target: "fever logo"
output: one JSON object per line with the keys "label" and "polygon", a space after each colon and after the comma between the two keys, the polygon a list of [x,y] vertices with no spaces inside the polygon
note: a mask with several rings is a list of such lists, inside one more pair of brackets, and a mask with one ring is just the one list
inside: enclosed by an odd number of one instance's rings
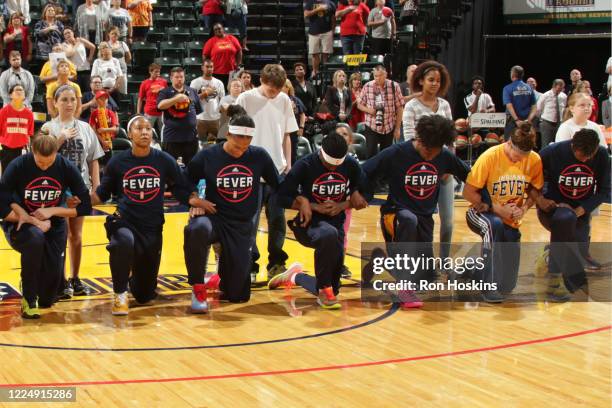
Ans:
{"label": "fever logo", "polygon": [[24,201],[25,205],[30,212],[32,212],[39,208],[54,207],[59,204],[62,193],[62,186],[58,181],[50,177],[45,176],[34,179],[24,188]]}
{"label": "fever logo", "polygon": [[139,166],[131,169],[124,174],[123,179],[123,193],[132,201],[138,203],[148,203],[157,197],[160,192],[160,187],[161,181],[159,172],[151,166]]}
{"label": "fever logo", "polygon": [[318,177],[312,184],[312,193],[313,197],[318,203],[322,203],[326,201],[330,201],[339,202],[345,200],[349,183],[345,176],[336,172],[327,172]]}
{"label": "fever logo", "polygon": [[238,203],[244,201],[250,196],[253,189],[253,171],[244,165],[234,164],[223,168],[217,173],[216,182],[217,191],[222,198],[231,203]]}
{"label": "fever logo", "polygon": [[558,180],[558,184],[559,190],[564,197],[574,200],[581,199],[591,192],[595,183],[594,171],[584,164],[573,164],[566,167],[561,173]]}
{"label": "fever logo", "polygon": [[405,177],[405,189],[408,195],[413,198],[419,200],[424,200],[430,198],[436,190],[438,185],[438,170],[433,164],[426,162],[421,162],[410,167],[407,171]]}

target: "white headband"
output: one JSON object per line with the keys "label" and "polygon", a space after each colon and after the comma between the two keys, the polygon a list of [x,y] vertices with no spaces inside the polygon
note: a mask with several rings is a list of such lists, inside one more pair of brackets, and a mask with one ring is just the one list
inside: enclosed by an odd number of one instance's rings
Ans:
{"label": "white headband", "polygon": [[337,166],[341,165],[344,162],[346,155],[341,158],[334,158],[330,156],[325,152],[323,148],[321,148],[321,152],[323,157],[326,162],[332,165]]}
{"label": "white headband", "polygon": [[255,132],[255,128],[250,127],[238,126],[230,125],[228,129],[229,133],[236,135],[253,136]]}
{"label": "white headband", "polygon": [[133,117],[128,121],[127,128],[128,133],[130,129],[132,124],[137,120],[143,118],[141,119],[146,119],[146,117],[142,115],[137,115]]}

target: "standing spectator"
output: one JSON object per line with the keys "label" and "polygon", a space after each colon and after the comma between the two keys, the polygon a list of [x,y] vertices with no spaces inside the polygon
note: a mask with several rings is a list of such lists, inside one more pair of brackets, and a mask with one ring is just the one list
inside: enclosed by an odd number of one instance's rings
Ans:
{"label": "standing spectator", "polygon": [[196,116],[202,112],[199,96],[194,89],[185,85],[185,74],[183,68],[176,67],[171,70],[171,86],[160,91],[157,98],[157,109],[163,112],[163,128],[162,133],[163,149],[177,160],[181,158],[183,164],[187,165],[198,151],[198,144],[196,128]]}
{"label": "standing spectator", "polygon": [[[45,83],[47,87],[52,83],[57,80],[57,64],[61,61],[67,61],[69,66],[69,79],[73,81],[77,79],[77,75],[76,66],[70,61],[66,57],[62,43],[57,43],[52,47],[53,54],[58,54],[57,58],[54,57],[55,61],[48,60],[42,67],[39,76],[40,80]],[[55,63],[55,69],[53,66]]]}
{"label": "standing spectator", "polygon": [[283,92],[288,95],[291,101],[294,115],[299,128],[298,130],[290,134],[292,151],[291,152],[291,164],[293,165],[297,159],[297,146],[299,137],[303,136],[306,115],[305,114],[305,107],[301,100],[295,96],[295,91],[291,82],[288,78],[283,88]]}
{"label": "standing spectator", "polygon": [[41,20],[36,23],[34,28],[35,44],[38,56],[47,59],[49,54],[52,50],[53,46],[63,42],[63,31],[64,27],[62,23],[56,19],[56,11],[52,4],[48,4],[43,8]]}
{"label": "standing spectator", "polygon": [[361,54],[363,48],[366,31],[366,26],[368,17],[370,10],[361,0],[341,0],[336,13],[336,17],[341,19],[340,29],[342,47],[344,55],[355,54]]}
{"label": "standing spectator", "polygon": [[[601,110],[602,114],[602,121],[603,125],[607,128],[612,127],[612,83],[607,85],[608,98],[603,101]],[[0,83],[2,82],[0,76]]]}
{"label": "standing spectator", "polygon": [[74,116],[78,117],[80,115],[82,94],[79,85],[69,80],[69,65],[68,61],[63,60],[58,62],[57,67],[57,80],[47,86],[46,97],[47,107],[47,111],[52,118],[56,118],[58,111],[55,105],[56,96],[56,92],[60,87],[69,86],[73,88],[77,98],[76,107],[76,113]]}
{"label": "standing spectator", "polygon": [[139,90],[137,106],[137,114],[141,114],[143,113],[150,123],[152,127],[157,128],[158,134],[161,135],[162,122],[161,118],[162,114],[157,108],[157,98],[160,91],[168,86],[166,79],[160,76],[161,66],[154,63],[149,65],[148,72],[149,70],[150,77],[141,83]]}
{"label": "standing spectator", "polygon": [[335,17],[336,9],[335,4],[328,0],[306,0],[304,3],[304,17],[309,19],[308,28],[308,42],[309,54],[312,59],[312,68],[311,77],[317,76],[321,62],[325,63],[330,55],[333,53],[333,33],[335,25]]}
{"label": "standing spectator", "polygon": [[127,8],[132,20],[132,29],[134,41],[145,41],[150,28],[153,23],[152,10],[152,6],[149,0],[127,0]]}
{"label": "standing spectator", "polygon": [[98,58],[93,63],[91,75],[101,76],[103,88],[107,90],[112,95],[117,99],[118,95],[124,89],[125,76],[122,70],[118,59],[113,57],[111,48],[109,44],[105,42],[101,42],[98,48]]}
{"label": "standing spectator", "polygon": [[599,104],[596,98],[593,96],[590,83],[588,80],[580,80],[576,85],[574,91],[576,93],[584,93],[590,95],[593,102],[593,107],[591,115],[588,119],[593,122],[597,122],[599,111]]}
{"label": "standing spectator", "polygon": [[[268,64],[261,70],[261,87],[242,93],[235,103],[242,106],[255,122],[255,133],[251,145],[263,147],[271,156],[279,173],[285,174],[291,169],[291,147],[290,134],[298,130],[289,97],[281,92],[287,78],[285,71],[281,65],[275,64]],[[288,255],[282,250],[286,232],[285,211],[271,196],[271,187],[262,185],[261,206],[266,206],[266,217],[268,221],[268,279],[284,271]],[[259,269],[257,262],[260,253],[254,244],[252,258],[251,281],[254,282]],[[252,234],[252,242],[255,243],[259,222],[260,207],[254,220],[254,228]]]}
{"label": "standing spectator", "polygon": [[569,96],[574,90],[576,85],[582,78],[581,72],[577,69],[573,69],[570,73],[570,82],[566,83],[565,93]]}
{"label": "standing spectator", "polygon": [[217,135],[217,140],[227,139],[227,135],[229,128],[229,123],[228,110],[229,106],[235,104],[239,95],[244,91],[242,83],[239,79],[231,79],[228,89],[229,93],[221,99],[219,108],[220,114],[220,126],[219,131]]}
{"label": "standing spectator", "polygon": [[193,79],[189,86],[194,89],[198,93],[202,111],[197,117],[197,130],[198,138],[202,141],[214,142],[216,140],[220,124],[220,115],[219,108],[221,99],[225,96],[224,84],[218,79],[213,77],[214,65],[210,59],[205,59],[202,64],[202,68],[203,76]]}
{"label": "standing spectator", "polygon": [[606,65],[605,73],[608,74],[608,78],[606,84],[606,89],[608,89],[612,84],[612,57],[610,57],[607,62]]}
{"label": "standing spectator", "polygon": [[534,93],[534,95],[536,99],[536,103],[541,95],[543,94],[539,92],[538,93],[537,88],[538,85],[536,79],[532,77],[529,77],[526,81],[526,83],[530,86]]}
{"label": "standing spectator", "polygon": [[238,30],[240,35],[243,51],[248,52],[247,43],[247,19],[248,9],[247,0],[228,0],[227,3],[226,16],[225,18],[227,26]]}
{"label": "standing spectator", "polygon": [[24,87],[20,84],[15,84],[10,88],[9,93],[11,101],[0,110],[0,144],[2,148],[0,151],[0,161],[3,173],[8,166],[10,162],[21,155],[23,150],[29,145],[30,138],[33,134],[34,130],[34,119],[32,111],[25,106],[25,92]]}
{"label": "standing spectator", "polygon": [[[542,94],[542,93],[538,92],[537,89],[537,81],[532,77],[531,77],[527,79],[526,83],[530,86],[534,93],[536,104]],[[532,124],[538,138],[541,138],[540,127],[540,114],[541,113],[536,110],[536,112],[533,119]]]}
{"label": "standing spectator", "polygon": [[132,19],[128,10],[121,7],[121,0],[111,0],[111,7],[108,13],[108,19],[106,24],[109,28],[116,27],[119,29],[120,33],[119,38],[121,41],[125,41],[131,44],[133,35],[132,28]]}
{"label": "standing spectator", "polygon": [[243,86],[243,91],[246,91],[251,90],[255,88],[253,84],[252,83],[252,76],[250,72],[246,70],[242,69],[244,70],[241,70],[238,77],[241,81]]}
{"label": "standing spectator", "polygon": [[[68,9],[67,5],[62,2],[62,0],[47,0],[45,5],[49,5],[53,7],[55,12],[55,18],[60,21],[65,25],[71,23],[71,16],[69,16]],[[75,11],[80,3],[79,3],[71,10]],[[77,1],[79,0],[72,0]]]}
{"label": "standing spectator", "polygon": [[592,99],[588,94],[580,93],[574,93],[568,97],[566,114],[564,116],[564,121],[559,127],[555,136],[555,142],[570,140],[576,132],[582,129],[589,129],[594,130],[599,135],[600,145],[607,148],[607,144],[601,128],[596,123],[589,120],[592,112],[593,104]]}
{"label": "standing spectator", "polygon": [[[99,159],[101,164],[106,164],[111,157],[112,153],[112,141],[115,137],[119,129],[119,123],[117,114],[113,110],[108,109],[107,102],[110,97],[108,93],[102,90],[97,92],[95,95],[96,108],[92,110],[89,121],[89,124],[96,134],[104,153],[104,157]],[[106,126],[104,126],[102,121],[104,116],[105,118]]]}
{"label": "standing spectator", "polygon": [[32,44],[29,35],[29,27],[24,24],[24,17],[19,11],[11,15],[8,28],[3,37],[4,47],[5,45],[4,52],[7,60],[10,64],[9,57],[12,50],[19,51],[26,63],[30,62],[32,57]]}
{"label": "standing spectator", "polygon": [[36,90],[34,80],[32,74],[21,66],[21,56],[19,51],[11,51],[9,58],[10,68],[4,71],[0,76],[0,97],[1,95],[3,105],[8,105],[12,100],[10,95],[10,91],[15,85],[20,84],[25,92],[25,97],[24,104],[28,107],[30,107]]}
{"label": "standing spectator", "polygon": [[76,12],[75,25],[75,30],[79,37],[85,38],[92,43],[99,44],[104,40],[104,29],[103,25],[106,19],[106,13],[101,4],[94,4],[92,0],[85,0],[85,3],[79,6]]}
{"label": "standing spectator", "polygon": [[[31,23],[30,13],[30,9],[29,0],[6,0],[5,3],[6,10],[12,21],[14,15],[18,13],[20,14],[23,20],[23,24],[28,25]],[[9,21],[9,26],[11,24]]]}
{"label": "standing spectator", "polygon": [[495,106],[490,95],[484,92],[484,79],[479,76],[474,76],[472,79],[472,87],[473,91],[464,98],[464,103],[468,113],[468,117],[475,113],[495,112]]}
{"label": "standing spectator", "polygon": [[[352,129],[357,129],[357,125],[365,121],[365,113],[358,108],[357,101],[361,93],[362,87],[362,80],[361,73],[357,72],[350,75],[349,82],[349,88],[351,99],[351,109],[349,117],[349,124]],[[352,133],[349,138],[352,140]],[[349,145],[349,151],[350,149],[350,144],[348,141]]]}
{"label": "standing spectator", "polygon": [[377,65],[374,69],[374,79],[364,85],[357,103],[359,109],[365,113],[365,133],[367,148],[368,158],[373,157],[377,152],[378,144],[381,151],[391,145],[394,139],[399,141],[400,135],[404,103],[399,85],[393,81],[387,79],[387,73],[384,65]]}
{"label": "standing spectator", "polygon": [[529,85],[522,81],[524,71],[522,67],[517,65],[512,67],[510,74],[512,82],[504,87],[503,92],[503,102],[506,108],[507,119],[504,131],[504,136],[507,141],[509,139],[513,130],[522,123],[526,121],[532,124],[536,111],[536,104],[535,95],[532,89]]}
{"label": "standing spectator", "polygon": [[211,59],[214,65],[215,70],[214,75],[223,82],[224,86],[227,86],[231,72],[236,71],[237,67],[242,63],[242,50],[238,39],[232,35],[226,34],[222,23],[216,23],[213,27],[214,36],[209,39],[205,44],[203,50],[203,55],[204,59]]}
{"label": "standing spectator", "polygon": [[209,29],[218,23],[223,25],[224,19],[223,17],[224,13],[221,7],[221,0],[202,0],[202,12],[201,21],[204,27]]}
{"label": "standing spectator", "polygon": [[367,25],[372,29],[370,39],[370,54],[383,55],[390,53],[392,42],[396,35],[396,24],[393,10],[385,6],[385,0],[375,0],[376,7],[372,9],[368,17],[368,21]]}
{"label": "standing spectator", "polygon": [[552,88],[540,97],[537,102],[537,108],[540,116],[541,147],[544,148],[554,141],[557,130],[561,123],[563,114],[567,101],[567,96],[563,91],[565,84],[562,79],[555,79],[552,84]]}
{"label": "standing spectator", "polygon": [[[118,60],[123,74],[125,79],[127,78],[128,68],[128,64],[130,64],[132,59],[131,53],[128,44],[125,42],[120,40],[120,32],[118,28],[114,27],[109,30],[108,35],[109,38],[108,43],[110,45],[112,52],[112,56]],[[127,94],[127,81],[125,80],[122,84],[121,92],[124,94]]]}
{"label": "standing spectator", "polygon": [[295,91],[295,96],[301,100],[305,107],[307,116],[312,117],[316,108],[317,98],[316,91],[312,83],[306,80],[306,65],[300,61],[294,64],[295,81],[294,79],[293,84]]}
{"label": "standing spectator", "polygon": [[72,62],[76,68],[77,72],[77,82],[82,89],[86,89],[86,87],[89,82],[91,63],[94,61],[96,46],[86,39],[81,37],[76,37],[72,29],[68,28],[64,28],[64,43],[62,43],[63,51],[70,62]]}
{"label": "standing spectator", "polygon": [[[91,76],[90,81],[90,91],[83,93],[80,119],[85,122],[89,122],[91,112],[97,105],[95,96],[98,92],[103,91],[102,82],[102,78],[99,76]],[[118,111],[118,106],[114,99],[109,95],[107,104],[107,108],[112,110],[116,112]]]}
{"label": "standing spectator", "polygon": [[414,98],[421,95],[411,91],[410,86],[412,75],[417,68],[417,64],[411,64],[407,67],[406,74],[406,81],[401,83],[400,82],[400,87],[405,104]]}
{"label": "standing spectator", "polygon": [[352,104],[350,91],[346,85],[347,80],[345,72],[341,70],[337,70],[334,74],[332,80],[332,86],[328,87],[324,99],[324,101],[329,111],[337,122],[348,122]]}

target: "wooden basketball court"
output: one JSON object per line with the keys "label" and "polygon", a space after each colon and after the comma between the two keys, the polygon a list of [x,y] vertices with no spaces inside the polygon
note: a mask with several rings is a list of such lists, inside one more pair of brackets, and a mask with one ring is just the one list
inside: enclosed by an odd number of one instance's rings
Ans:
{"label": "wooden basketball court", "polygon": [[[58,303],[37,321],[25,321],[20,318],[19,299],[9,299],[19,287],[19,256],[0,238],[2,295],[6,298],[0,304],[0,359],[3,363],[1,387],[44,385],[77,387],[76,402],[65,406],[221,407],[230,406],[306,407],[439,406],[573,406],[608,407],[612,404],[611,338],[612,304],[592,301],[552,304],[544,300],[496,305],[471,302],[427,302],[422,310],[396,310],[391,304],[361,303],[358,285],[360,242],[382,240],[378,225],[378,206],[353,213],[347,260],[355,281],[346,280],[341,295],[343,309],[329,312],[316,307],[314,298],[301,289],[270,291],[262,287],[254,290],[250,304],[213,303],[209,315],[189,315],[189,295],[181,245],[187,213],[167,213],[159,290],[164,295],[151,306],[132,307],[128,318],[110,316],[111,284],[102,215],[89,217],[85,223],[82,278],[97,294]],[[456,200],[454,239],[459,242],[478,241],[465,224],[466,203]],[[593,220],[592,241],[610,241],[611,220],[609,204]],[[522,227],[523,242],[549,240],[532,209]],[[309,272],[313,270],[312,251],[297,244],[289,233],[285,246],[291,261],[302,261]],[[258,241],[265,259],[266,225],[263,221]],[[111,212],[111,207],[98,207],[101,212]]]}

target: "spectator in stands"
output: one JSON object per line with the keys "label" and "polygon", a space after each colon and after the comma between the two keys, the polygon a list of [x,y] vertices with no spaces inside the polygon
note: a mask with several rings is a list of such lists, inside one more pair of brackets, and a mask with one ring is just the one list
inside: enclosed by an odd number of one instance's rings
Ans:
{"label": "spectator in stands", "polygon": [[534,93],[536,100],[537,101],[542,94],[536,90],[538,85],[536,79],[532,77],[529,77],[526,81],[526,83],[530,86]]}
{"label": "spectator in stands", "polygon": [[255,88],[255,87],[252,83],[252,76],[250,72],[246,70],[242,69],[239,74],[238,77],[241,81],[243,86],[243,91],[247,91]]}
{"label": "spectator in stands", "polygon": [[24,148],[28,147],[30,138],[34,132],[34,119],[32,111],[24,104],[26,99],[24,87],[20,84],[15,84],[9,89],[10,103],[5,103],[4,107],[0,110],[0,144],[2,148],[0,151],[0,161],[3,171],[7,168],[10,162],[21,155]]}
{"label": "spectator in stands", "polygon": [[364,135],[366,139],[368,158],[373,157],[377,152],[379,144],[381,151],[391,145],[394,139],[399,141],[401,128],[404,103],[399,84],[387,78],[386,68],[382,65],[377,65],[374,69],[374,79],[365,84],[357,101],[359,109],[365,113],[365,128]]}
{"label": "spectator in stands", "polygon": [[[50,5],[54,8],[55,14],[55,18],[60,21],[64,24],[70,24],[71,18],[68,14],[68,9],[67,5],[62,2],[62,0],[47,0],[45,5]],[[78,3],[72,10],[75,11],[78,7]],[[78,0],[73,0],[76,1]]]}
{"label": "spectator in stands", "polygon": [[301,100],[295,96],[295,91],[291,82],[288,78],[283,88],[283,92],[288,95],[291,101],[294,115],[299,127],[297,131],[290,133],[291,145],[291,164],[293,165],[297,159],[297,146],[299,137],[303,136],[305,122],[306,118],[305,111],[305,107]]}
{"label": "spectator in stands", "polygon": [[247,0],[228,0],[225,18],[226,24],[229,28],[237,29],[239,32],[243,51],[248,52],[247,43],[247,19],[248,9]]}
{"label": "spectator in stands", "polygon": [[161,66],[155,63],[149,65],[148,72],[149,70],[150,77],[142,82],[139,89],[137,108],[137,114],[141,114],[143,113],[150,123],[152,127],[156,127],[159,135],[161,135],[162,122],[161,118],[162,112],[157,109],[157,97],[160,91],[168,86],[166,79],[160,76]]}
{"label": "spectator in stands", "polygon": [[109,28],[116,27],[118,28],[120,33],[119,38],[121,41],[125,41],[131,45],[133,36],[132,19],[127,9],[121,7],[122,0],[111,0],[111,7],[108,13],[108,18],[106,24]]}
{"label": "spectator in stands", "polygon": [[214,142],[216,140],[220,124],[220,115],[219,108],[221,99],[225,96],[225,88],[223,83],[218,79],[213,77],[214,65],[213,61],[209,59],[205,59],[202,64],[202,68],[203,76],[193,79],[189,86],[199,94],[199,102],[202,108],[202,112],[197,117],[197,130],[198,138],[202,141]]}
{"label": "spectator in stands", "polygon": [[198,151],[198,143],[196,127],[196,116],[202,112],[199,96],[193,88],[185,85],[185,74],[183,68],[176,67],[171,70],[171,86],[160,91],[157,98],[157,109],[163,112],[163,128],[162,133],[163,149],[177,160],[181,157],[182,164],[187,165]]}
{"label": "spectator in stands", "polygon": [[312,117],[315,111],[317,102],[317,96],[316,91],[312,83],[306,80],[306,65],[301,62],[294,63],[294,70],[295,80],[292,82],[295,90],[295,96],[301,100],[304,105],[306,110],[305,112],[307,116]]}
{"label": "spectator in stands", "polygon": [[368,17],[370,10],[361,0],[340,0],[336,14],[336,18],[340,18],[341,22],[340,26],[340,30],[343,54],[361,54],[363,48],[366,31],[366,26]]}
{"label": "spectator in stands", "polygon": [[[612,82],[607,85],[608,98],[605,99],[602,104],[601,114],[602,120],[603,125],[607,128],[612,127]],[[1,76],[0,78],[0,84],[1,82]]]}
{"label": "spectator in stands", "polygon": [[362,87],[362,77],[360,72],[354,72],[349,79],[349,89],[351,97],[351,104],[352,104],[348,122],[351,128],[355,130],[357,129],[357,125],[365,121],[365,113],[358,108],[357,101],[361,93]]}
{"label": "spectator in stands", "polygon": [[97,75],[101,77],[103,88],[109,92],[115,99],[118,99],[119,94],[124,87],[124,83],[126,78],[120,65],[119,60],[113,57],[111,48],[109,44],[105,42],[101,42],[98,48],[98,58],[93,63],[91,75]]}
{"label": "spectator in stands", "polygon": [[17,84],[21,85],[25,94],[24,105],[30,108],[36,90],[35,83],[32,74],[21,66],[22,59],[19,51],[10,51],[9,58],[10,68],[4,71],[0,76],[0,95],[4,106],[8,105],[12,100],[10,90]]}
{"label": "spectator in stands", "polygon": [[[31,22],[30,14],[30,9],[29,0],[5,0],[6,13],[10,16],[12,22],[12,20],[14,15],[18,13],[21,15],[23,24],[28,26]],[[9,28],[11,24],[9,21]]]}
{"label": "spectator in stands", "polygon": [[205,44],[203,50],[203,58],[213,60],[215,70],[214,75],[223,82],[225,88],[228,84],[230,73],[236,70],[238,66],[242,63],[242,51],[240,43],[233,35],[226,34],[222,23],[216,23],[213,27],[214,34]]}
{"label": "spectator in stands", "polygon": [[399,4],[402,6],[400,14],[400,23],[403,25],[409,24],[416,25],[416,19],[418,12],[418,0],[399,0]]}
{"label": "spectator in stands", "polygon": [[57,63],[57,80],[49,84],[47,87],[46,95],[47,109],[48,114],[53,118],[57,117],[58,112],[55,105],[55,91],[60,87],[64,85],[69,85],[74,89],[77,99],[77,107],[75,116],[79,117],[81,109],[81,102],[82,94],[79,85],[69,80],[70,69],[69,62],[65,60],[62,60]]}
{"label": "spectator in stands", "polygon": [[[97,76],[91,76],[90,81],[90,88],[91,90],[83,94],[82,101],[81,113],[80,118],[82,121],[89,122],[90,116],[92,111],[97,105],[95,97],[96,93],[103,91],[102,82],[102,77],[95,75]],[[109,95],[107,104],[107,108],[112,110],[116,112],[119,110],[118,105],[113,98]]]}
{"label": "spectator in stands", "polygon": [[[536,104],[542,94],[537,91],[537,82],[535,78],[529,77],[526,82],[530,86],[534,93]],[[536,108],[536,112],[533,119],[532,124],[538,138],[541,139],[540,126],[540,114]]]}
{"label": "spectator in stands", "polygon": [[536,104],[535,95],[531,87],[522,80],[524,73],[524,69],[519,65],[511,67],[510,75],[512,82],[504,87],[503,92],[503,102],[506,109],[507,118],[504,132],[504,136],[507,141],[510,137],[512,131],[522,123],[526,121],[532,123],[536,113]]}
{"label": "spectator in stands", "polygon": [[402,92],[402,96],[404,97],[404,102],[407,103],[412,99],[416,97],[420,96],[420,94],[411,91],[410,86],[412,75],[417,68],[417,64],[412,64],[407,67],[406,74],[406,81],[401,83],[400,84],[400,88]]}
{"label": "spectator in stands", "polygon": [[484,92],[484,79],[480,76],[474,76],[472,79],[472,89],[473,91],[464,98],[464,103],[468,113],[468,117],[475,113],[488,113],[495,112],[495,106],[490,95]]}
{"label": "spectator in stands", "polygon": [[150,28],[153,23],[152,10],[153,8],[149,0],[127,0],[127,8],[132,20],[132,29],[134,41],[145,41]]}
{"label": "spectator in stands", "polygon": [[210,29],[210,28],[215,26],[216,23],[223,24],[224,22],[224,12],[221,6],[221,0],[202,0],[202,11],[201,20],[203,27]]}
{"label": "spectator in stands", "polygon": [[62,60],[69,62],[69,79],[73,81],[77,80],[77,75],[76,66],[71,62],[66,57],[62,43],[58,43],[53,46],[52,51],[53,54],[57,54],[56,61],[49,60],[44,64],[39,75],[40,80],[45,83],[47,87],[52,83],[57,80],[57,63]]}
{"label": "spectator in stands", "polygon": [[93,0],[85,0],[85,3],[79,6],[76,12],[75,23],[75,31],[79,37],[84,38],[95,44],[100,44],[104,39],[104,26],[106,15],[105,11],[101,4],[94,4]]}
{"label": "spectator in stands", "polygon": [[567,82],[566,85],[565,92],[568,96],[572,94],[578,81],[582,80],[581,72],[577,69],[572,69],[570,73],[570,82]]}
{"label": "spectator in stands", "polygon": [[238,97],[244,90],[242,83],[239,79],[236,78],[231,80],[228,89],[229,94],[226,95],[221,99],[219,108],[220,114],[220,126],[219,131],[217,135],[217,140],[227,139],[227,136],[229,124],[229,118],[227,114],[228,107],[233,104],[235,104]]}
{"label": "spectator in stands", "polygon": [[567,101],[567,96],[563,91],[565,84],[562,79],[555,79],[552,84],[552,88],[540,97],[537,102],[537,109],[540,114],[540,123],[541,147],[544,148],[554,141],[557,130],[561,123],[563,114]]}
{"label": "spectator in stands", "polygon": [[32,44],[29,35],[29,27],[24,24],[24,16],[19,12],[11,14],[9,25],[3,37],[4,47],[4,56],[10,64],[9,57],[10,53],[14,50],[19,51],[23,59],[26,63],[30,62],[32,58]]}
{"label": "spectator in stands", "polygon": [[[116,58],[119,61],[122,72],[125,78],[127,78],[128,68],[128,64],[130,64],[132,60],[130,49],[127,43],[120,40],[120,29],[114,27],[109,30],[108,35],[108,43],[111,48],[112,52],[112,57]],[[127,79],[122,84],[121,93],[127,94]]]}
{"label": "spectator in stands", "polygon": [[392,42],[396,35],[396,24],[393,10],[385,6],[385,0],[375,0],[376,7],[371,9],[368,19],[367,27],[371,28],[370,45],[370,53],[377,55],[384,55],[391,52]]}
{"label": "spectator in stands", "polygon": [[597,122],[597,120],[599,113],[599,104],[596,98],[594,98],[592,92],[590,82],[587,80],[579,80],[575,85],[574,93],[584,93],[590,95],[593,102],[593,107],[591,115],[588,119],[593,122]]}
{"label": "spectator in stands", "polygon": [[60,21],[56,19],[56,12],[54,6],[51,4],[47,4],[43,9],[41,19],[35,24],[34,33],[35,39],[35,44],[38,56],[47,59],[49,54],[52,50],[53,46],[63,42],[63,32],[64,26]]}
{"label": "spectator in stands", "polygon": [[577,131],[585,128],[593,130],[597,133],[600,141],[600,145],[607,148],[607,143],[600,127],[596,123],[589,120],[593,108],[591,95],[583,93],[574,93],[568,97],[566,113],[564,115],[564,121],[559,127],[555,136],[555,142],[570,140]]}
{"label": "spectator in stands", "polygon": [[320,68],[320,62],[325,63],[330,55],[333,53],[333,35],[335,24],[336,5],[329,0],[306,0],[304,3],[304,17],[309,19],[308,28],[308,42],[309,54],[312,60],[312,68],[311,77],[315,77],[318,73]]}
{"label": "spectator in stands", "polygon": [[336,121],[341,122],[348,123],[352,105],[352,100],[350,92],[347,86],[347,78],[345,72],[342,70],[338,70],[334,72],[332,80],[332,86],[328,87],[324,98],[324,102]]}
{"label": "spectator in stands", "polygon": [[76,67],[77,73],[77,82],[82,89],[86,89],[89,82],[91,64],[94,60],[96,48],[94,44],[82,37],[76,37],[74,31],[70,28],[64,28],[64,43],[62,43],[63,51],[68,59]]}
{"label": "spectator in stands", "polygon": [[[109,109],[107,103],[110,97],[106,91],[102,90],[95,93],[95,102],[96,104],[90,115],[89,124],[93,129],[104,152],[104,157],[99,159],[99,163],[102,165],[106,164],[112,155],[112,141],[115,137],[119,129],[119,123],[117,114],[111,109]],[[103,126],[102,117],[105,117],[106,126]]]}

